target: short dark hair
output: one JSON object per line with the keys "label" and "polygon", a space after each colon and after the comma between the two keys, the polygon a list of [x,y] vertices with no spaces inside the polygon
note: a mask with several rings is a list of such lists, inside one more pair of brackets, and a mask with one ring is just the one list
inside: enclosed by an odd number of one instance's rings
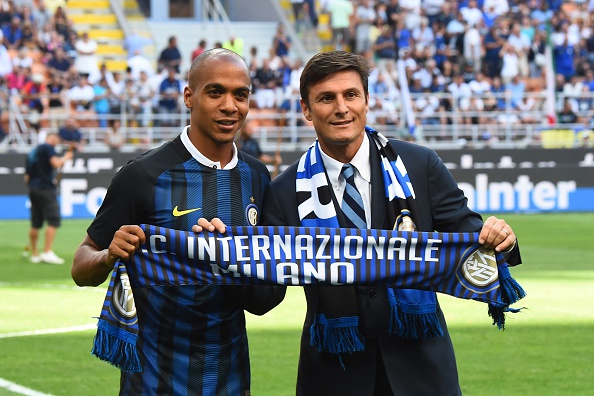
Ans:
{"label": "short dark hair", "polygon": [[368,80],[370,72],[370,68],[364,57],[360,55],[344,51],[336,51],[322,52],[315,55],[308,61],[304,68],[300,78],[300,91],[301,99],[309,106],[309,91],[311,86],[321,81],[327,77],[341,71],[354,70],[360,77],[366,98],[368,94]]}

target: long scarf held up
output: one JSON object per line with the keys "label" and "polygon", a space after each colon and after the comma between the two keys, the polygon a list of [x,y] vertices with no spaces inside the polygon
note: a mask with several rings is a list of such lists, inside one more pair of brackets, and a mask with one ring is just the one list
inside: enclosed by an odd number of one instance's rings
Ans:
{"label": "long scarf held up", "polygon": [[[138,372],[142,370],[136,348],[139,330],[132,290],[157,286],[183,287],[187,285],[255,285],[259,284],[297,286],[316,284],[323,285],[336,285],[338,289],[352,285],[391,285],[402,288],[416,288],[449,294],[456,297],[487,303],[495,324],[502,328],[504,324],[504,313],[515,310],[509,306],[526,295],[510,274],[502,254],[486,250],[478,242],[478,233],[430,233],[351,229],[259,226],[255,227],[228,227],[226,234],[210,233],[195,233],[141,224],[147,241],[128,262],[115,265],[99,320],[92,353],[125,371]],[[321,345],[333,343],[333,332],[319,333]]]}
{"label": "long scarf held up", "polygon": [[[355,288],[327,288],[318,290],[320,304],[311,329],[312,338],[310,342],[321,350],[340,353],[364,350],[364,339],[358,331],[358,315]],[[394,224],[393,229],[411,231],[415,231],[416,206],[414,190],[403,162],[384,136],[371,128],[365,127],[366,133],[370,140],[378,149],[381,162],[386,205],[390,224]],[[317,140],[301,158],[298,168],[296,186],[301,224],[305,226],[318,226],[339,227],[335,206],[332,201],[332,192],[328,184]],[[437,296],[432,292],[409,289],[396,289],[388,286],[387,295],[391,310],[388,333],[412,339],[423,339],[444,336],[437,312]],[[324,343],[321,334],[334,334],[333,343]]]}

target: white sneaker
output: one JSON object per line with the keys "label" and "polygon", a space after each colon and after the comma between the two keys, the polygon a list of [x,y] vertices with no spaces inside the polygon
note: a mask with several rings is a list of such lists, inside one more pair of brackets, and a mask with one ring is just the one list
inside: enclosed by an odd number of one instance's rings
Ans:
{"label": "white sneaker", "polygon": [[33,263],[39,263],[43,260],[41,260],[41,256],[39,255],[35,255],[30,257],[30,261]]}
{"label": "white sneaker", "polygon": [[61,258],[56,255],[53,251],[48,251],[50,252],[45,252],[40,254],[41,261],[45,263],[52,264],[64,264],[64,259]]}

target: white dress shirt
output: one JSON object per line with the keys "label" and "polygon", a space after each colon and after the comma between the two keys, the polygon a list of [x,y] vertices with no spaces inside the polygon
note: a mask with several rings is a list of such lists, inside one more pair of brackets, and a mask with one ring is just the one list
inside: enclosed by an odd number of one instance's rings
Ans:
{"label": "white dress shirt", "polygon": [[[367,227],[371,229],[371,167],[369,159],[370,153],[370,142],[366,132],[363,141],[359,149],[353,158],[350,163],[355,168],[354,177],[355,184],[361,195],[364,206]],[[321,150],[321,156],[331,185],[337,200],[339,204],[342,204],[342,200],[346,185],[346,180],[341,174],[341,170],[344,164],[332,158]]]}

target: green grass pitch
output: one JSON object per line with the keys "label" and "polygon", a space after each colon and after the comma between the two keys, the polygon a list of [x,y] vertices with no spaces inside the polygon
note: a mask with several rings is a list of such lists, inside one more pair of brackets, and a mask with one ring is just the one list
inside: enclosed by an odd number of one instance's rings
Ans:
{"label": "green grass pitch", "polygon": [[[528,395],[588,395],[594,388],[594,239],[594,213],[570,214],[518,214],[502,216],[511,224],[519,238],[524,264],[512,270],[512,274],[529,294],[516,305],[528,308],[517,314],[508,315],[505,332],[492,326],[484,304],[440,295],[440,301],[448,322],[456,352],[462,389],[465,396]],[[119,370],[90,355],[95,326],[107,285],[96,288],[77,288],[70,277],[70,264],[75,250],[82,238],[90,220],[66,220],[58,233],[54,250],[68,261],[66,265],[33,264],[20,256],[27,241],[28,221],[0,221],[0,396],[20,394],[7,389],[14,384],[39,392],[57,396],[114,395],[118,392]],[[300,330],[304,314],[304,300],[301,288],[289,288],[287,297],[279,307],[262,317],[247,316],[252,368],[252,395],[294,395]]]}

